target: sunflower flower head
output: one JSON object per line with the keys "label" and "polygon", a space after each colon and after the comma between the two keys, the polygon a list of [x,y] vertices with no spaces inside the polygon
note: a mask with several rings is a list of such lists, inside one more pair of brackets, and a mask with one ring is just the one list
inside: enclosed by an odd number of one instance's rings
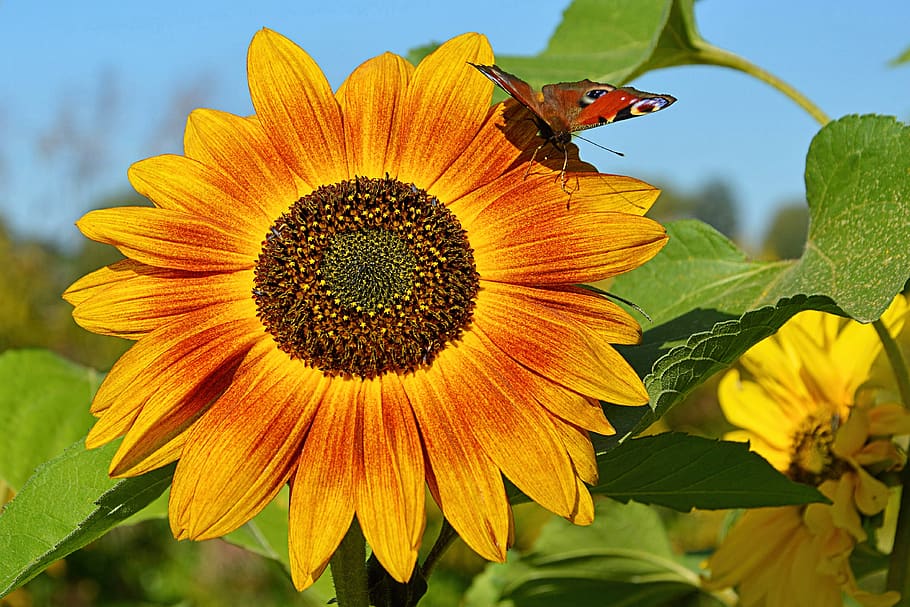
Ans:
{"label": "sunflower flower head", "polygon": [[[848,560],[856,544],[869,538],[862,519],[883,512],[891,490],[875,476],[902,468],[907,458],[894,442],[894,436],[910,433],[910,415],[904,405],[888,401],[884,385],[870,381],[882,347],[874,327],[809,310],[794,317],[773,336],[756,345],[740,359],[740,368],[729,371],[721,380],[717,395],[726,418],[742,429],[727,434],[729,440],[749,440],[753,449],[794,480],[816,486],[833,503],[758,509],[744,513],[707,564],[711,572],[708,588],[738,587],[743,605],[819,606],[842,605],[842,591],[866,607],[890,606],[899,601],[898,593],[873,594],[859,589]],[[898,296],[881,319],[891,336],[901,333],[909,309],[905,298]]]}
{"label": "sunflower flower head", "polygon": [[254,517],[286,484],[290,485],[289,543],[293,582],[304,589],[319,576],[355,517],[379,562],[400,582],[410,578],[424,529],[426,488],[466,543],[485,558],[502,561],[510,539],[511,513],[503,476],[547,509],[580,524],[591,522],[594,507],[585,484],[596,481],[597,467],[588,432],[613,433],[598,400],[637,406],[648,400],[640,379],[612,346],[638,342],[641,328],[621,307],[579,286],[636,268],[657,253],[668,238],[660,225],[642,216],[658,195],[655,189],[631,178],[598,174],[572,156],[568,175],[579,184],[568,209],[557,170],[545,168],[524,176],[536,135],[531,121],[506,119],[503,103],[490,108],[493,84],[468,64],[494,62],[485,37],[470,33],[449,40],[417,66],[389,53],[362,63],[334,93],[319,68],[300,47],[271,30],[257,32],[248,51],[248,78],[255,115],[246,117],[199,109],[188,117],[183,154],[159,156],[138,162],[128,171],[132,185],[155,204],[153,208],[124,207],[90,212],[77,223],[85,236],[117,247],[127,259],[83,277],[65,292],[77,322],[91,331],[133,339],[136,343],[113,367],[91,404],[98,419],[86,441],[91,448],[124,436],[109,470],[115,476],[133,476],[177,460],[168,511],[177,538],[204,539],[223,535]]}

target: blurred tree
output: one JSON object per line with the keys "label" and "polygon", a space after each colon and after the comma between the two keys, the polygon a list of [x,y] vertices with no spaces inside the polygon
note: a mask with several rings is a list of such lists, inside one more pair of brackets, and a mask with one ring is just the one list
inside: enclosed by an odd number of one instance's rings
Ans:
{"label": "blurred tree", "polygon": [[719,179],[713,179],[704,185],[695,197],[695,204],[692,212],[693,217],[707,223],[733,240],[738,237],[738,218],[737,207],[732,188],[728,183]]}
{"label": "blurred tree", "polygon": [[739,221],[738,208],[732,188],[726,181],[716,178],[707,182],[693,194],[683,193],[670,187],[662,187],[662,192],[657,202],[647,215],[663,223],[688,218],[694,218],[705,222],[732,239],[738,238]]}
{"label": "blurred tree", "polygon": [[771,221],[763,239],[763,243],[761,249],[764,257],[776,259],[796,259],[802,255],[807,237],[809,222],[809,216],[808,207],[805,201],[793,201],[779,207]]}
{"label": "blurred tree", "polygon": [[[32,238],[17,236],[8,230],[5,223],[0,218],[0,262],[5,270],[0,274],[0,349],[39,347],[53,350],[69,358],[102,370],[107,370],[130,343],[124,340],[92,334],[77,326],[71,317],[72,307],[61,299],[62,292],[79,277],[102,266],[112,263],[122,257],[113,247],[83,240],[76,252],[68,252],[57,245]],[[122,204],[127,198],[130,204],[149,204],[142,198],[133,194],[118,199]]]}

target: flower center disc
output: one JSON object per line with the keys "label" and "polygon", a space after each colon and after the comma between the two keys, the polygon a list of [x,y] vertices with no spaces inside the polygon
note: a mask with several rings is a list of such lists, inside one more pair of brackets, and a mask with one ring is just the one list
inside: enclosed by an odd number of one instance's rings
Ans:
{"label": "flower center disc", "polygon": [[809,416],[803,423],[796,433],[792,440],[790,467],[787,474],[792,479],[800,482],[817,485],[826,480],[839,478],[844,470],[844,464],[836,455],[833,450],[837,419],[821,416]]}
{"label": "flower center disc", "polygon": [[439,351],[470,325],[479,279],[464,229],[446,206],[414,186],[393,179],[358,178],[319,188],[297,202],[271,226],[256,264],[253,295],[261,321],[283,351],[332,375],[342,374],[370,378],[389,372],[406,372],[431,363]]}

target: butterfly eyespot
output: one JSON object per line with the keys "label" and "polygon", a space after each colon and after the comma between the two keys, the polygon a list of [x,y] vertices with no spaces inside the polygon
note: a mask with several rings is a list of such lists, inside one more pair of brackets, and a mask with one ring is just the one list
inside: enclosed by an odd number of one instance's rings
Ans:
{"label": "butterfly eyespot", "polygon": [[616,89],[608,88],[597,88],[586,91],[579,99],[578,104],[582,108],[594,103],[599,98],[610,93]]}
{"label": "butterfly eyespot", "polygon": [[663,98],[657,97],[655,98],[649,98],[640,100],[631,106],[630,111],[633,115],[640,115],[654,112],[666,107],[670,102]]}

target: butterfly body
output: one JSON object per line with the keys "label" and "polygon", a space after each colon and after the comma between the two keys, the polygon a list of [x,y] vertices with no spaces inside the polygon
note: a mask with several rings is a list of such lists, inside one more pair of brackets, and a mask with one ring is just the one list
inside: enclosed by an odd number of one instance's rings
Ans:
{"label": "butterfly body", "polygon": [[[538,130],[539,136],[565,154],[567,145],[575,132],[659,111],[674,103],[676,99],[670,95],[649,93],[630,87],[620,87],[588,80],[544,85],[540,92],[536,91],[526,82],[494,65],[472,65],[529,110]],[[562,174],[566,173],[564,164]]]}

